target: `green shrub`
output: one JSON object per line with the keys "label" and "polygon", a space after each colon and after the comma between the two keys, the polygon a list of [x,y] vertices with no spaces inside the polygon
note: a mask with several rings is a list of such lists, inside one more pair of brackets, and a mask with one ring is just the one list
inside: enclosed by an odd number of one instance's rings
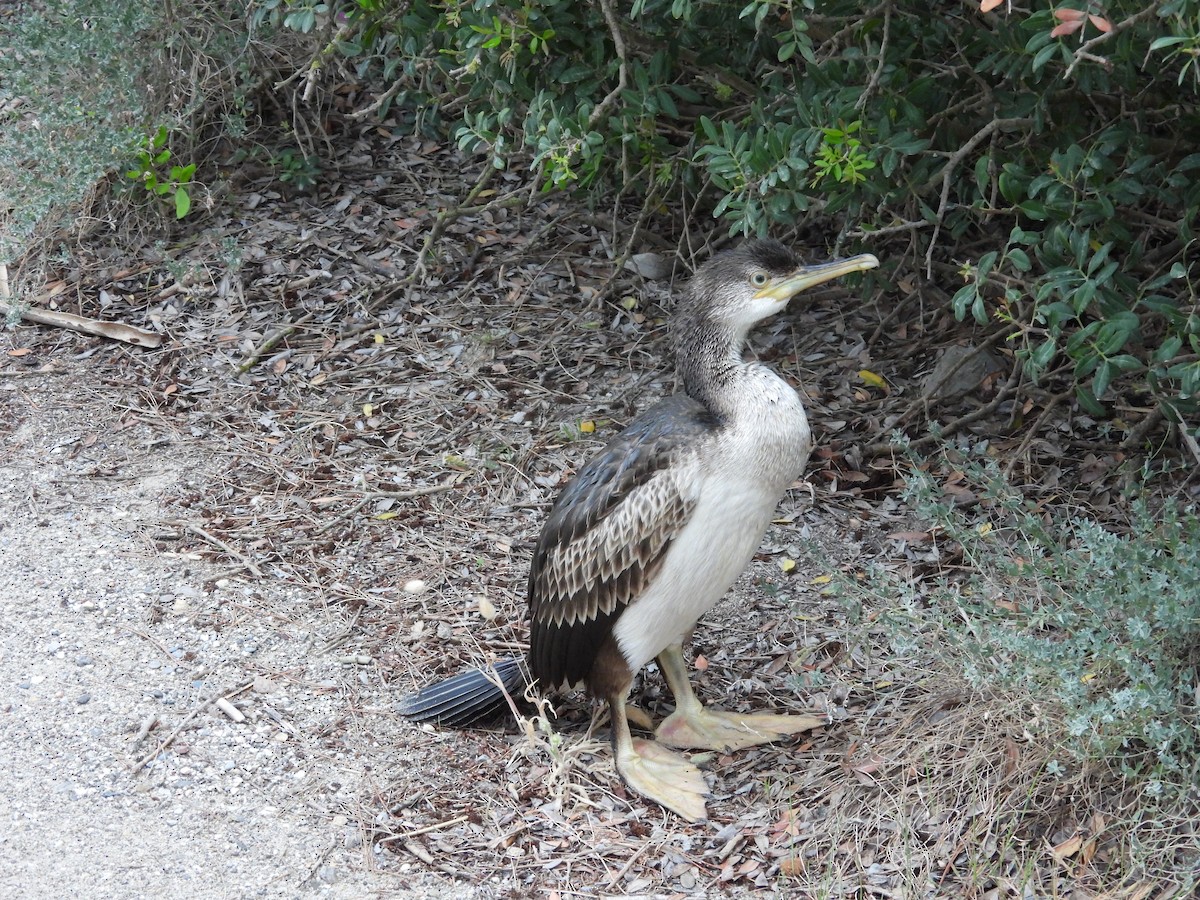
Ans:
{"label": "green shrub", "polygon": [[5,20],[11,30],[2,38],[5,51],[0,54],[0,107],[6,97],[24,100],[0,120],[0,261],[14,262],[40,224],[56,225],[72,215],[80,201],[108,171],[133,161],[132,147],[139,138],[148,102],[144,54],[138,51],[137,36],[154,19],[156,4],[134,0],[114,4],[91,0],[76,2],[50,2]]}
{"label": "green shrub", "polygon": [[[90,201],[109,197],[98,185],[131,188],[119,196],[151,199],[143,208],[168,210],[180,219],[192,209],[200,185],[193,180],[200,160],[192,149],[205,141],[204,127],[224,110],[246,103],[247,86],[259,78],[246,33],[236,17],[245,8],[218,0],[197,4],[162,5],[142,0],[48,0],[0,21],[0,111],[0,149],[0,262],[16,262],[39,237],[55,243],[79,221],[93,224],[103,220],[116,229],[137,224],[95,206],[80,220],[80,209]],[[22,271],[36,282],[36,273]]]}
{"label": "green shrub", "polygon": [[[345,18],[328,17],[320,55],[335,48],[400,88],[387,97],[408,110],[418,127],[445,127],[467,148],[486,148],[497,166],[529,166],[544,186],[582,190],[594,200],[608,187],[652,205],[665,194],[721,217],[732,232],[761,234],[819,220],[829,228],[828,244],[867,243],[897,268],[917,267],[947,285],[956,315],[1008,330],[1034,379],[1051,372],[1074,381],[1079,404],[1098,416],[1122,379],[1157,399],[1173,423],[1200,410],[1200,317],[1196,310],[1196,222],[1200,216],[1200,108],[1200,0],[1147,3],[1125,0],[1073,11],[1083,0],[1028,10],[1001,3],[945,9],[924,4],[748,0],[736,5],[688,0],[574,3],[569,0],[487,0],[397,3],[359,0]],[[257,7],[258,20],[313,28],[320,5],[306,0],[270,0]]]}
{"label": "green shrub", "polygon": [[131,150],[134,160],[134,167],[125,173],[127,180],[142,186],[150,197],[159,199],[172,205],[176,218],[183,219],[191,209],[191,197],[189,189],[196,169],[195,162],[184,165],[171,164],[172,155],[167,145],[169,134],[166,126],[161,126],[149,138],[141,142]]}
{"label": "green shrub", "polygon": [[233,38],[218,59],[235,61],[223,81],[231,105],[248,84],[284,82],[271,67],[307,47],[306,77],[287,81],[306,96],[338,59],[380,82],[380,112],[398,111],[411,127],[450,134],[464,149],[486,151],[495,167],[527,167],[543,187],[576,190],[591,201],[615,197],[657,212],[665,195],[721,218],[731,232],[750,234],[820,225],[832,250],[868,243],[896,273],[921,271],[940,287],[956,316],[1007,332],[1033,378],[1069,378],[1081,407],[1100,416],[1117,391],[1138,391],[1137,405],[1157,402],[1169,421],[1183,425],[1200,413],[1200,323],[1195,222],[1200,220],[1200,103],[1200,0],[1084,5],[1082,0],[1029,10],[1002,3],[931,9],[928,3],[752,0],[733,5],[699,0],[410,0],[359,0],[343,6],[310,0],[260,0],[244,10],[244,28],[229,27],[229,7],[213,2],[187,14],[211,23],[207,33],[139,0],[112,5],[85,0],[47,3],[45,13],[18,17],[23,36],[0,60],[0,84],[14,96],[51,96],[57,105],[0,131],[0,169],[24,183],[0,185],[9,204],[0,255],[11,259],[13,240],[101,173],[114,171],[113,153],[165,122],[174,137],[179,119],[145,112],[149,84],[142,49],[152,46],[193,58],[220,28]]}
{"label": "green shrub", "polygon": [[933,479],[918,468],[908,483],[909,498],[920,515],[934,524],[942,537],[961,546],[970,575],[960,580],[938,575],[922,602],[908,589],[898,606],[929,604],[945,633],[937,639],[947,656],[958,661],[967,680],[976,688],[1016,692],[1041,710],[1039,724],[1029,726],[1077,762],[1102,762],[1143,781],[1150,790],[1196,785],[1200,769],[1200,518],[1169,503],[1155,515],[1141,502],[1121,535],[1090,519],[1053,516],[1024,499],[991,467],[964,466],[981,491],[980,515],[970,520],[943,498]]}

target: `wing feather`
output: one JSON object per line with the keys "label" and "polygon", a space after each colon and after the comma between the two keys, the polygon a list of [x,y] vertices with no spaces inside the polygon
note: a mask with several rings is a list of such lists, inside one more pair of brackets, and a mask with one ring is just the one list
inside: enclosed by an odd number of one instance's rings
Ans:
{"label": "wing feather", "polygon": [[622,612],[639,597],[656,574],[671,543],[689,519],[696,504],[700,446],[719,426],[699,403],[683,395],[668,398],[645,412],[584,466],[564,490],[550,512],[535,551],[528,586],[531,626],[530,670],[545,689],[577,685],[588,677],[595,658]]}

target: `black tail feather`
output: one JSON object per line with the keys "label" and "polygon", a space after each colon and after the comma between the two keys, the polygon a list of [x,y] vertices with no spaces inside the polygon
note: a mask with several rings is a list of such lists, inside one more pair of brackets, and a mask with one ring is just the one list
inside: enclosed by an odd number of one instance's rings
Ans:
{"label": "black tail feather", "polygon": [[418,722],[430,721],[456,728],[487,720],[509,709],[506,694],[520,699],[528,682],[522,659],[514,657],[501,660],[485,669],[469,670],[429,686],[403,699],[398,712]]}

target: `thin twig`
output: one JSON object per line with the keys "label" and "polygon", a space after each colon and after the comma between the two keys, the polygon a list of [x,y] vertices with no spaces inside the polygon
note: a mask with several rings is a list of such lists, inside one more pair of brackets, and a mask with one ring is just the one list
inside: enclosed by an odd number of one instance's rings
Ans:
{"label": "thin twig", "polygon": [[930,400],[964,368],[990,350],[992,346],[1010,338],[1010,334],[1002,330],[992,334],[988,339],[972,348],[958,359],[954,364],[938,381],[928,384],[924,389],[919,399],[927,408]]}
{"label": "thin twig", "polygon": [[[910,232],[935,225],[935,223],[927,220],[918,220],[916,221],[907,221],[894,225],[868,230],[860,228],[849,231],[845,234],[846,239],[857,240],[879,237],[902,232]],[[951,205],[948,209],[953,209],[955,205]]]}
{"label": "thin twig", "polygon": [[1136,24],[1144,20],[1157,15],[1159,11],[1160,3],[1149,3],[1141,11],[1115,24],[1110,31],[1104,32],[1084,42],[1076,50],[1072,61],[1064,74],[1064,79],[1071,78],[1075,69],[1079,63],[1085,59],[1107,66],[1108,60],[1090,53],[1094,47],[1112,38]]}
{"label": "thin twig", "polygon": [[166,658],[174,664],[178,664],[179,660],[170,651],[164,644],[148,634],[140,630],[127,625],[118,625],[117,627],[144,640],[158,648]]}
{"label": "thin twig", "polygon": [[1147,413],[1139,423],[1130,430],[1120,446],[1121,450],[1127,452],[1135,450],[1157,422],[1165,417],[1161,406],[1155,406]]}
{"label": "thin twig", "polygon": [[601,9],[612,38],[618,62],[618,83],[592,112],[587,125],[589,130],[595,128],[627,87],[627,73],[626,46],[619,25],[612,8],[611,0],[600,0]]}
{"label": "thin twig", "polygon": [[497,168],[489,161],[462,203],[451,209],[444,209],[438,215],[432,228],[424,241],[413,269],[407,279],[406,301],[411,301],[411,295],[418,282],[426,273],[426,261],[433,248],[440,239],[446,228],[460,217],[465,214],[497,172]]}
{"label": "thin twig", "polygon": [[359,110],[348,113],[347,118],[351,120],[360,120],[372,114],[378,110],[395,96],[409,79],[407,74],[401,78],[397,79],[388,89],[369,105]]}
{"label": "thin twig", "polygon": [[860,111],[865,107],[871,95],[878,86],[886,62],[890,31],[890,24],[892,9],[891,3],[886,3],[884,10],[884,20],[878,62],[872,73],[868,83],[857,101],[855,108]]}
{"label": "thin twig", "polygon": [[1198,464],[1200,464],[1200,445],[1192,435],[1179,410],[1173,403],[1163,401],[1163,405],[1170,414],[1167,418],[1178,430],[1181,440]]}
{"label": "thin twig", "polygon": [[384,843],[395,841],[406,841],[414,837],[451,827],[469,820],[469,815],[460,815],[458,817],[419,828],[407,832],[394,834],[381,838],[379,842]]}
{"label": "thin twig", "polygon": [[457,479],[452,479],[446,482],[402,492],[388,491],[377,491],[366,494],[349,508],[339,513],[320,526],[313,534],[317,535],[323,534],[343,520],[354,515],[370,502],[377,499],[406,500],[437,493],[451,489],[459,483]]}
{"label": "thin twig", "polygon": [[624,269],[626,262],[632,257],[634,244],[652,208],[656,206],[659,201],[657,187],[652,187],[629,234],[629,238],[620,256],[614,260],[612,269],[604,283],[591,299],[589,304],[595,307],[601,305],[609,295],[618,277]]}
{"label": "thin twig", "polygon": [[176,521],[172,523],[189,531],[217,547],[235,559],[256,577],[263,578],[263,573],[253,562],[226,543],[198,526],[184,521]]}
{"label": "thin twig", "polygon": [[653,845],[649,842],[645,842],[632,853],[622,868],[609,879],[608,886],[610,889],[616,887],[628,873],[645,852]]}
{"label": "thin twig", "polygon": [[262,357],[281,341],[296,331],[300,325],[304,324],[313,318],[314,312],[310,311],[292,323],[279,329],[264,340],[258,347],[254,348],[246,359],[238,366],[237,371],[242,375],[255,366]]}
{"label": "thin twig", "polygon": [[[927,277],[932,278],[932,257],[946,212],[948,208],[952,177],[959,164],[980,144],[998,130],[1010,129],[1033,124],[1033,119],[1025,117],[994,119],[981,128],[953,153],[949,157],[941,173],[942,184],[934,234],[930,240],[926,256]],[[932,186],[933,178],[926,188]]]}
{"label": "thin twig", "polygon": [[[966,426],[992,413],[1004,402],[1016,394],[1016,383],[1021,367],[1016,365],[1012,376],[1006,384],[991,401],[975,410],[956,419],[941,428],[937,434],[929,434],[911,441],[906,446],[916,449],[932,445],[954,434]],[[892,441],[878,441],[863,449],[864,456],[871,457],[895,452],[900,447]]]}
{"label": "thin twig", "polygon": [[1006,464],[1003,471],[1006,479],[1010,477],[1018,460],[1024,455],[1035,437],[1041,433],[1042,428],[1058,405],[1073,396],[1075,390],[1071,389],[1051,396],[1043,410],[1031,427],[1026,430],[1026,434],[1021,443]]}
{"label": "thin twig", "polygon": [[157,725],[159,720],[156,715],[151,714],[143,720],[133,740],[132,746],[136,748],[149,734],[152,729]]}
{"label": "thin twig", "polygon": [[229,691],[215,695],[203,702],[184,718],[168,737],[158,744],[154,750],[149,753],[132,766],[130,773],[136,774],[174,741],[187,725],[206,709],[220,700],[227,700],[243,693],[252,687],[254,681],[248,681],[242,685]]}

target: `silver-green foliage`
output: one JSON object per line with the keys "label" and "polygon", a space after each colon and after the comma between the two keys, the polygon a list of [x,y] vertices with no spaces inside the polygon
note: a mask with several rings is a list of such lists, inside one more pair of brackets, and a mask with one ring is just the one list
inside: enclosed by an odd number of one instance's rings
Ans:
{"label": "silver-green foliage", "polygon": [[1103,761],[1129,774],[1145,778],[1149,789],[1196,783],[1200,770],[1200,521],[1194,511],[1168,503],[1153,514],[1145,502],[1134,503],[1132,519],[1118,531],[1085,517],[1066,518],[1035,507],[1004,481],[994,466],[967,468],[982,492],[981,516],[969,519],[942,498],[935,482],[921,470],[909,478],[907,493],[921,515],[937,525],[945,537],[961,545],[971,575],[963,582],[940,577],[929,595],[941,615],[946,653],[959,659],[968,680],[976,687],[1019,692],[1046,711],[1041,724],[1078,760]]}
{"label": "silver-green foliage", "polygon": [[143,136],[139,130],[145,119],[151,88],[145,77],[146,48],[138,45],[139,35],[162,14],[160,5],[142,0],[73,0],[48,0],[6,20],[9,31],[0,41],[0,107],[6,99],[23,101],[0,119],[0,261],[15,260],[40,222],[54,223],[73,213],[80,201],[102,176],[131,159],[131,149]]}

